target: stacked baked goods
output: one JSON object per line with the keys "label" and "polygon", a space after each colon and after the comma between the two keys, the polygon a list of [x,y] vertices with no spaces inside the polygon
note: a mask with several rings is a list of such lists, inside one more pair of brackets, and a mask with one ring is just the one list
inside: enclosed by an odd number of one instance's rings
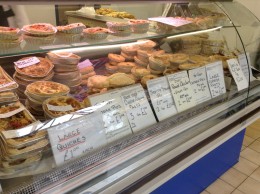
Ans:
{"label": "stacked baked goods", "polygon": [[23,39],[28,43],[34,45],[51,44],[53,43],[55,39],[55,35],[57,31],[57,30],[53,25],[46,23],[34,23],[36,24],[32,24],[23,26],[22,30],[23,32]]}
{"label": "stacked baked goods", "polygon": [[78,90],[82,80],[80,72],[77,66],[79,62],[81,57],[72,53],[64,52],[57,52],[59,53],[53,52],[49,52],[48,54],[47,52],[47,57],[54,65],[54,74],[53,81],[67,85],[72,93],[76,92]]}
{"label": "stacked baked goods", "polygon": [[62,41],[67,43],[80,41],[81,35],[81,34],[86,27],[84,24],[80,23],[74,23],[63,26],[57,26],[58,34],[57,34]]}
{"label": "stacked baked goods", "polygon": [[19,35],[19,31],[21,30],[17,28],[13,28],[0,26],[0,43],[1,53],[5,49],[17,47],[19,46],[22,40],[22,39]]}
{"label": "stacked baked goods", "polygon": [[117,36],[127,36],[131,35],[131,27],[129,23],[127,22],[106,22],[106,24],[108,28],[111,32],[112,35]]}
{"label": "stacked baked goods", "polygon": [[38,81],[28,85],[26,88],[25,93],[27,97],[27,101],[26,105],[28,109],[34,116],[40,120],[44,120],[44,113],[42,105],[45,100],[51,97],[58,96],[65,96],[69,93],[70,89],[65,85],[56,82],[48,81]]}
{"label": "stacked baked goods", "polygon": [[15,65],[15,72],[13,76],[14,80],[18,83],[19,87],[17,89],[17,93],[21,99],[25,99],[27,97],[23,94],[26,88],[29,84],[37,81],[44,80],[48,81],[51,80],[54,74],[53,69],[53,64],[47,59],[41,57],[37,57],[31,56],[33,57],[26,57],[19,60],[16,62],[22,62],[26,60],[29,60],[35,57],[38,62],[33,64],[32,65],[23,67],[24,66],[19,66]]}
{"label": "stacked baked goods", "polygon": [[11,102],[19,101],[17,100],[19,99],[17,95],[14,91],[18,86],[19,85],[15,82],[13,80],[3,69],[0,65],[0,105],[7,104]]}
{"label": "stacked baked goods", "polygon": [[129,13],[125,12],[121,12],[114,10],[110,8],[100,8],[96,10],[96,13],[100,15],[108,16],[118,18],[122,18],[135,19],[135,16]]}
{"label": "stacked baked goods", "polygon": [[82,66],[79,64],[78,66],[80,71],[82,80],[81,84],[83,85],[87,85],[88,79],[93,76],[97,74],[96,73],[93,66],[92,65],[88,66]]}
{"label": "stacked baked goods", "polygon": [[181,38],[182,43],[182,47],[181,51],[182,53],[191,54],[200,54],[202,47],[202,39],[200,37],[194,36],[189,36]]}
{"label": "stacked baked goods", "polygon": [[132,32],[135,33],[146,33],[149,29],[149,23],[151,23],[147,20],[129,20],[128,23],[130,24]]}
{"label": "stacked baked goods", "polygon": [[224,47],[224,42],[222,40],[206,39],[208,40],[203,40],[202,43],[202,54],[210,56],[209,55],[219,54],[222,49],[223,51]]}
{"label": "stacked baked goods", "polygon": [[[17,171],[25,168],[29,166],[32,166],[40,160],[42,156],[42,153],[49,143],[46,130],[34,131],[32,133],[28,133],[28,130],[20,129],[36,122],[35,118],[25,108],[20,102],[16,102],[2,106],[0,106],[0,115],[1,113],[0,121],[1,125],[0,126],[0,171],[8,173],[13,173]],[[12,132],[10,137],[9,133],[10,129]]]}
{"label": "stacked baked goods", "polygon": [[125,62],[125,58],[121,55],[110,53],[108,55],[109,62],[105,64],[105,67],[108,73],[111,74],[116,73],[118,70],[118,64],[124,62]]}
{"label": "stacked baked goods", "polygon": [[46,118],[56,118],[61,116],[64,115],[75,112],[76,111],[81,109],[82,107],[81,103],[74,98],[67,96],[56,96],[46,99],[43,103],[43,108],[45,115]]}
{"label": "stacked baked goods", "polygon": [[85,38],[86,37],[88,39],[97,40],[101,40],[106,39],[109,33],[109,30],[106,28],[96,27],[92,27],[94,28],[88,28],[83,30],[83,34]]}

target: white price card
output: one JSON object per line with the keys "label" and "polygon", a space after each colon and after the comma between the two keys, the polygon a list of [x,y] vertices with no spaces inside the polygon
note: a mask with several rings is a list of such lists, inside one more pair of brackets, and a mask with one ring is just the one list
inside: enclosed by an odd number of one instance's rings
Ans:
{"label": "white price card", "polygon": [[106,145],[106,139],[102,121],[100,113],[90,113],[92,114],[82,116],[82,117],[63,123],[63,124],[48,128],[48,133],[52,149],[56,164],[59,165],[63,164],[63,163],[87,153],[101,146]]}
{"label": "white price card", "polygon": [[89,96],[89,98],[91,105],[97,105],[104,102],[108,102],[104,106],[98,109],[97,111],[101,113],[103,121],[103,127],[105,128],[107,141],[112,142],[128,135],[132,134],[132,131],[127,118],[126,111],[125,111],[123,103],[120,96],[120,90],[115,90],[103,94],[93,95],[94,96]]}
{"label": "white price card", "polygon": [[156,123],[156,120],[151,108],[144,91],[141,85],[139,83],[138,85],[132,86],[125,90],[121,93],[121,97],[125,107],[128,119],[130,123],[130,125],[134,133],[141,130]]}
{"label": "white price card", "polygon": [[60,112],[71,111],[75,109],[70,105],[64,106],[56,106],[49,104],[47,104],[47,107],[49,109],[47,110]]}
{"label": "white price card", "polygon": [[172,94],[177,108],[178,112],[181,112],[190,108],[196,105],[196,103],[194,95],[189,79],[187,72],[188,71],[183,71],[173,74],[167,76]]}
{"label": "white price card", "polygon": [[188,21],[184,19],[182,19],[171,17],[155,17],[153,18],[148,18],[148,20],[154,21],[166,24],[177,27],[182,26],[193,22],[189,21]]}
{"label": "white price card", "polygon": [[22,60],[20,60],[13,63],[19,68],[24,68],[29,66],[34,65],[40,62],[40,60],[36,57],[32,57]]}
{"label": "white price card", "polygon": [[16,82],[12,81],[11,82],[2,84],[0,84],[0,89],[3,88],[16,84]]}
{"label": "white price card", "polygon": [[159,121],[161,121],[174,115],[177,114],[177,110],[173,99],[168,81],[166,77],[161,77],[156,79],[150,80],[147,83],[148,91],[150,96],[153,107]]}
{"label": "white price card", "polygon": [[239,64],[237,59],[229,59],[231,60],[227,60],[229,70],[233,77],[237,85],[238,91],[242,90],[246,88],[248,88],[248,83],[249,85],[248,81],[243,73],[242,69],[241,68],[240,64]]}
{"label": "white price card", "polygon": [[224,76],[223,72],[222,61],[219,61],[206,65],[207,78],[211,94],[212,98],[214,98],[218,96],[226,93],[226,89],[225,85]]}
{"label": "white price card", "polygon": [[207,80],[206,70],[205,67],[199,67],[201,68],[197,68],[190,70],[189,71],[189,77],[192,88],[195,96],[196,104],[199,104],[206,101],[211,99],[211,96]]}
{"label": "white price card", "polygon": [[[246,53],[246,55],[244,54],[240,54],[238,57],[239,63],[241,67],[241,69],[243,72],[247,80],[249,81],[249,74],[250,76],[250,81],[252,81],[256,79],[253,76],[251,66],[250,57],[249,53]],[[247,64],[247,60],[248,58],[248,62]]]}

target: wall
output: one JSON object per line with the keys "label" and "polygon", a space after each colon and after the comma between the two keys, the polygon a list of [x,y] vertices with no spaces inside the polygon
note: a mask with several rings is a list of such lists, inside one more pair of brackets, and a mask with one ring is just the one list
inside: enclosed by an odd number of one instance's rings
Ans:
{"label": "wall", "polygon": [[260,1],[258,0],[235,0],[237,1],[244,5],[246,7],[253,13],[254,13],[254,15],[260,19],[260,10],[259,12],[260,6]]}

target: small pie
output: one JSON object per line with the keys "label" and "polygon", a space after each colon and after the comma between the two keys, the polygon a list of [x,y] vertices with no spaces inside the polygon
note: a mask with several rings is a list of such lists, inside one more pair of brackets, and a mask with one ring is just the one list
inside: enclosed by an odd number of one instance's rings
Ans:
{"label": "small pie", "polygon": [[[20,74],[31,77],[44,77],[48,75],[54,67],[52,63],[47,59],[39,57],[37,57],[40,61],[39,63],[29,66],[23,68],[19,68],[16,66],[15,65],[15,70]],[[30,58],[31,57],[26,57],[19,60],[20,61]]]}
{"label": "small pie", "polygon": [[57,30],[53,25],[46,23],[34,23],[36,24],[27,25],[22,28],[23,31],[27,34],[37,36],[47,36],[55,34],[57,31]]}
{"label": "small pie", "polygon": [[12,78],[5,72],[1,66],[0,67],[0,92],[1,92],[14,89],[18,87],[17,83],[12,80],[14,79],[10,79]]}
{"label": "small pie", "polygon": [[116,73],[108,77],[109,85],[109,87],[113,88],[122,87],[130,85],[135,84],[135,82],[134,78],[127,74],[123,73]]}
{"label": "small pie", "polygon": [[19,35],[18,34],[20,30],[19,28],[13,28],[0,26],[0,39],[11,40],[15,40],[19,38]]}
{"label": "small pie", "polygon": [[48,59],[56,65],[56,64],[67,65],[77,65],[79,62],[81,58],[81,57],[75,54],[68,52],[48,52],[47,55]]}
{"label": "small pie", "polygon": [[32,83],[27,86],[26,91],[29,93],[38,95],[43,96],[61,95],[64,94],[64,95],[69,93],[69,88],[65,85],[58,83],[50,81],[38,81],[33,83]]}
{"label": "small pie", "polygon": [[88,78],[88,81],[87,86],[90,88],[99,88],[97,89],[107,88],[109,87],[109,83],[108,78],[107,76],[99,75],[95,75],[93,76]]}
{"label": "small pie", "polygon": [[71,23],[73,24],[69,24],[65,26],[57,26],[58,33],[59,32],[71,34],[79,34],[87,27],[84,24],[80,23]]}

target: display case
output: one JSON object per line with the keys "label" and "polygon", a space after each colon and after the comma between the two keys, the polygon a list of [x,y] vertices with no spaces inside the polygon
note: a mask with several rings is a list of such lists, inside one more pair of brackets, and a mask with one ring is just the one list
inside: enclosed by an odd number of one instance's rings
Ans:
{"label": "display case", "polygon": [[[9,193],[160,193],[175,189],[175,193],[198,193],[202,191],[220,175],[237,162],[243,138],[243,129],[259,117],[260,24],[258,19],[248,10],[239,3],[231,1],[140,1],[97,1],[21,1],[1,1],[4,10],[13,9],[15,15],[29,17],[29,22],[18,28],[0,27],[0,106],[0,192]],[[5,21],[10,24],[10,18]]]}

